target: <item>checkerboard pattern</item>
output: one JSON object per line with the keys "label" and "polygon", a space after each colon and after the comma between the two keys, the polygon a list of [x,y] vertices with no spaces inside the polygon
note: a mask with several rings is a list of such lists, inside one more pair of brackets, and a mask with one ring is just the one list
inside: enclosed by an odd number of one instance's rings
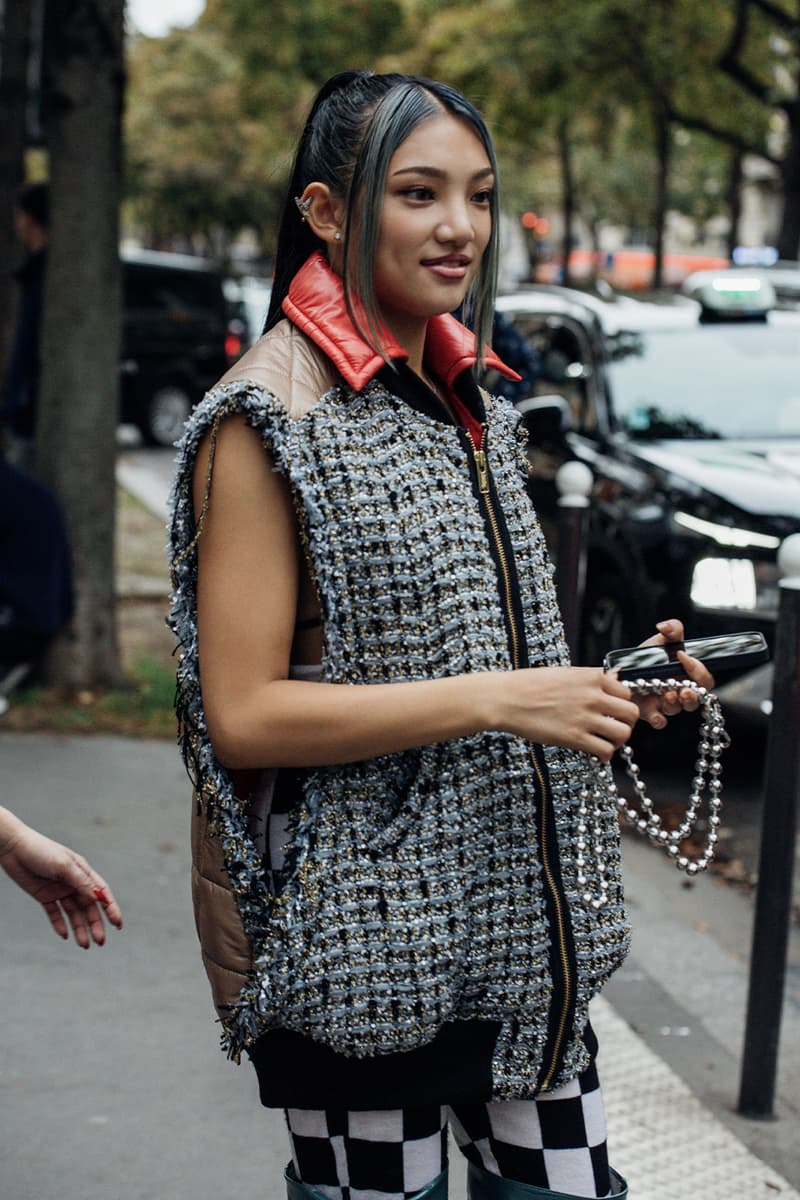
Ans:
{"label": "checkerboard pattern", "polygon": [[555,1091],[543,1094],[532,1101],[524,1100],[490,1104],[459,1106],[451,1111],[452,1132],[460,1150],[470,1162],[494,1174],[573,1196],[605,1197],[610,1191],[604,1108],[596,1070],[593,1063],[583,1074]]}
{"label": "checkerboard pattern", "polygon": [[456,1144],[468,1160],[494,1174],[573,1196],[590,1197],[607,1196],[610,1190],[604,1109],[596,1070],[593,1064],[581,1076],[555,1091],[531,1100],[457,1106],[449,1110],[433,1104],[410,1109],[363,1112],[292,1109],[286,1111],[296,1177],[332,1200],[409,1200],[438,1176],[447,1164],[447,1123],[449,1119]]}
{"label": "checkerboard pattern", "polygon": [[292,1149],[292,1159],[298,1179],[309,1184],[331,1200],[409,1200],[440,1174],[447,1162],[447,1134],[446,1109],[435,1104],[411,1109],[359,1112],[290,1109],[286,1111]]}

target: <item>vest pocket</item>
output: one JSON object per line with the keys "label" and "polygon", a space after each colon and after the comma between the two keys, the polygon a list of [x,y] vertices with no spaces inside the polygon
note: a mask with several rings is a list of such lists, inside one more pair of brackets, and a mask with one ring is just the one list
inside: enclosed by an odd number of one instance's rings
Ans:
{"label": "vest pocket", "polygon": [[267,941],[269,991],[263,992],[265,1002],[273,1002],[275,1023],[305,1034],[348,1056],[365,1057],[411,1049],[429,1042],[454,1013],[462,994],[470,940],[464,873],[453,854],[451,868],[442,870],[441,848],[431,845],[431,837],[440,837],[441,822],[420,823],[402,810],[381,831],[360,846],[345,842],[339,853],[319,855],[313,848],[279,902]]}

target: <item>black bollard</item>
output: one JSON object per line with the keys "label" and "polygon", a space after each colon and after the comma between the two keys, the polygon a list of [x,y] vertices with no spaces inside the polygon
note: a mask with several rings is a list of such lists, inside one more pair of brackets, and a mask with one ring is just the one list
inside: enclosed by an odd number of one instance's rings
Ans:
{"label": "black bollard", "polygon": [[593,474],[585,464],[578,461],[568,461],[556,473],[556,484],[560,493],[559,506],[556,578],[557,596],[571,659],[575,663],[578,653],[586,568],[586,543],[589,497],[593,484]]}
{"label": "black bollard", "polygon": [[791,909],[797,813],[800,778],[800,556],[800,533],[785,540],[779,553],[779,564],[786,576],[780,580],[780,601],[775,643],[773,697],[764,780],[760,855],[749,981],[749,989],[738,1110],[743,1116],[766,1119],[773,1115],[776,1076]]}

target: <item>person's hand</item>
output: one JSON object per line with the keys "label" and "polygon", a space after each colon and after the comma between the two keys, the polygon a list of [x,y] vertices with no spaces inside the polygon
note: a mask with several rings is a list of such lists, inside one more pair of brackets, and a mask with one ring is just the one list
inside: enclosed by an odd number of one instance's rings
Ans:
{"label": "person's hand", "polygon": [[[639,706],[642,719],[646,721],[656,730],[663,729],[667,724],[667,719],[683,711],[695,711],[699,705],[698,697],[692,690],[679,687],[660,696],[637,697],[636,702]],[[686,676],[695,683],[710,690],[714,687],[714,678],[705,666],[698,660],[679,650],[677,655]],[[659,633],[642,642],[642,646],[661,645],[671,642],[679,642],[684,640],[684,628],[682,622],[676,619],[670,619],[656,623]]]}
{"label": "person's hand", "polygon": [[3,835],[0,839],[0,865],[15,882],[42,905],[56,933],[64,939],[69,938],[68,921],[77,943],[86,950],[93,940],[98,946],[105,943],[105,928],[103,916],[117,928],[122,928],[122,915],[114,897],[105,881],[84,858],[69,848],[38,833],[4,810],[0,810],[3,816]]}
{"label": "person's hand", "polygon": [[628,739],[640,715],[639,707],[632,701],[630,689],[613,674],[598,668],[570,667],[537,667],[501,675],[505,713],[497,726],[537,743],[563,746],[593,754],[606,763]]}

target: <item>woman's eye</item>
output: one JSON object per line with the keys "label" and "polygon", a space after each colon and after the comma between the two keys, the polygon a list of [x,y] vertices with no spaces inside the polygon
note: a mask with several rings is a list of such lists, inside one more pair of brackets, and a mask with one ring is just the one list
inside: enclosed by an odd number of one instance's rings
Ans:
{"label": "woman's eye", "polygon": [[431,188],[420,185],[418,186],[406,189],[402,194],[415,201],[426,201],[434,198],[434,194]]}
{"label": "woman's eye", "polygon": [[474,195],[473,200],[478,203],[484,205],[488,205],[491,203],[492,195],[492,189],[483,189]]}

